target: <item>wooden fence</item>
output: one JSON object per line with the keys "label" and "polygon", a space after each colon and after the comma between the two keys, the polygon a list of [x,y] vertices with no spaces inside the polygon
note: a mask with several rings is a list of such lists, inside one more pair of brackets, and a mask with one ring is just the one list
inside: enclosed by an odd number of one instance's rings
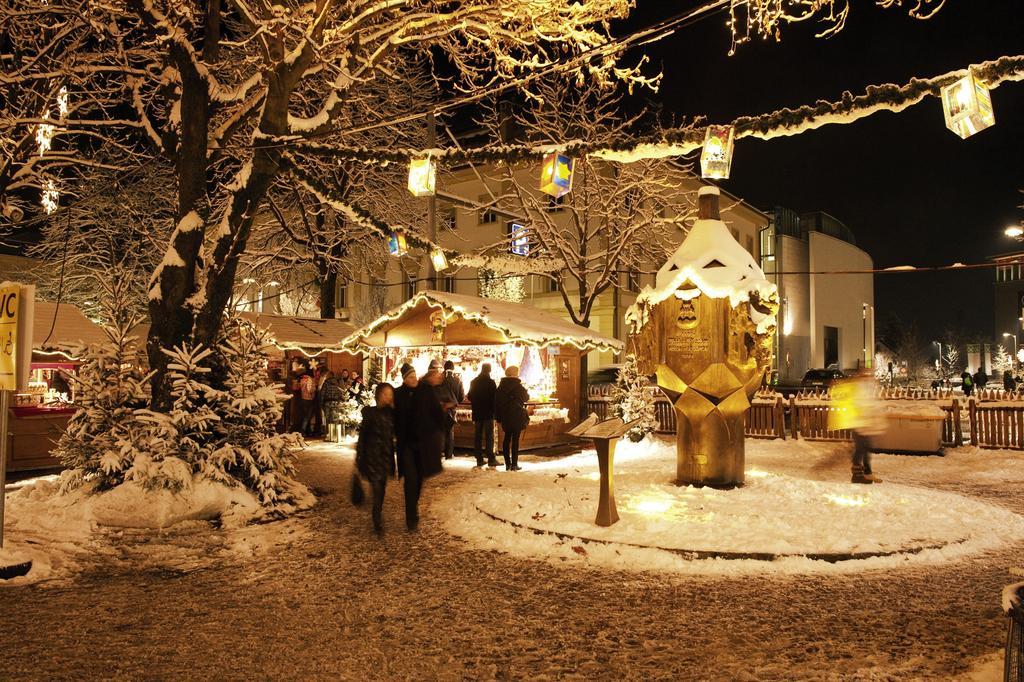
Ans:
{"label": "wooden fence", "polygon": [[[883,400],[927,401],[933,403],[945,413],[942,428],[942,443],[946,446],[959,446],[965,443],[965,425],[972,445],[989,448],[1024,449],[1024,396],[1007,395],[1001,390],[991,390],[967,400],[967,409],[962,408],[961,397],[952,397],[948,391],[913,391],[884,389],[878,395]],[[745,423],[745,433],[750,438],[801,438],[814,441],[851,441],[851,430],[834,430],[829,428],[829,412],[833,409],[829,392],[807,392],[791,396],[788,401],[773,392],[759,392],[755,397]],[[658,433],[676,433],[675,412],[668,400],[659,393],[655,403],[655,413],[659,424]],[[611,416],[612,397],[595,393],[590,396],[589,409],[603,419]],[[1000,398],[1016,398],[1016,402]]]}

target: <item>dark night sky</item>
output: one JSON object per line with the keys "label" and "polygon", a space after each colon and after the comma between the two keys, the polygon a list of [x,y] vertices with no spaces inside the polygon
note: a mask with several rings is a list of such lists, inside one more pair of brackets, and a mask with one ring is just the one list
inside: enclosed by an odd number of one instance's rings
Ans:
{"label": "dark night sky", "polygon": [[[964,141],[945,128],[940,100],[932,97],[899,114],[881,113],[850,125],[834,125],[793,137],[766,141],[738,139],[730,178],[722,186],[763,209],[780,204],[800,211],[825,210],[848,225],[878,267],[982,262],[991,254],[1013,248],[1001,230],[1024,217],[1021,162],[1024,151],[1024,83],[1007,83],[992,92],[996,125]],[[853,0],[847,27],[832,39],[816,39],[811,22],[784,27],[781,42],[755,40],[728,57],[729,36],[720,13],[643,49],[665,75],[656,98],[669,113],[690,117],[704,114],[712,122],[725,122],[739,115],[756,114],[824,99],[835,100],[846,88],[858,95],[868,84],[903,83],[915,76],[933,76],[977,62],[1024,52],[1024,15],[1017,0],[952,0],[930,21],[915,21],[899,8],[884,10],[865,0]],[[879,329],[893,314],[903,322],[917,320],[926,338],[935,338],[951,326],[987,335],[992,333],[992,274],[990,270],[938,273],[876,275],[876,304]],[[700,3],[642,1],[628,26],[645,25]]]}

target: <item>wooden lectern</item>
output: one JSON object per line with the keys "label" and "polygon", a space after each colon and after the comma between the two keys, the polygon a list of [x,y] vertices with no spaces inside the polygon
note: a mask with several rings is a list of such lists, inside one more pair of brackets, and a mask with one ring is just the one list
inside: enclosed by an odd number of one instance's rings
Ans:
{"label": "wooden lectern", "polygon": [[600,491],[597,514],[595,523],[600,526],[611,526],[619,520],[614,497],[613,466],[614,453],[618,440],[637,424],[640,420],[625,423],[621,418],[614,418],[600,422],[596,414],[591,414],[588,418],[567,433],[571,436],[590,439],[594,442],[598,457],[600,474]]}

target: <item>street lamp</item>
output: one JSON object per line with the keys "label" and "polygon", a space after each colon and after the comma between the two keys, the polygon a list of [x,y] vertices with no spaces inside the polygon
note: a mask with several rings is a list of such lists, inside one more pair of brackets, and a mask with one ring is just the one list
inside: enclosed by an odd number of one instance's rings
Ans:
{"label": "street lamp", "polygon": [[1024,235],[1024,226],[1020,225],[1011,225],[1004,230],[1004,234],[1008,237],[1020,240]]}
{"label": "street lamp", "polygon": [[938,345],[938,360],[937,365],[941,375],[943,368],[942,351],[942,345],[940,341],[933,341],[932,343]]}

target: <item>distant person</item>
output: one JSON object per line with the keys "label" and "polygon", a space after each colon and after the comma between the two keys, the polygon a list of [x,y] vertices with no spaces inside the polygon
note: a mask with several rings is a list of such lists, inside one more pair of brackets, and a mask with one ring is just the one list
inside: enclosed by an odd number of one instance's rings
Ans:
{"label": "distant person", "polygon": [[885,432],[887,425],[882,414],[876,394],[877,388],[873,379],[868,373],[862,373],[840,382],[832,390],[833,399],[839,409],[829,411],[829,428],[836,430],[850,429],[853,433],[853,449],[851,465],[851,482],[855,484],[881,483],[883,481],[873,474],[871,464],[870,438]]}
{"label": "distant person", "polygon": [[316,389],[316,379],[307,366],[302,372],[299,378],[300,430],[304,435],[313,436],[312,428],[314,419],[314,411],[316,407],[317,390]]}
{"label": "distant person", "polygon": [[495,391],[495,414],[502,427],[504,433],[502,453],[507,471],[519,471],[518,458],[521,433],[530,422],[526,404],[529,400],[529,396],[519,377],[519,367],[510,365],[505,371],[506,376],[502,378]]}
{"label": "distant person", "polygon": [[465,394],[461,379],[454,371],[455,366],[453,361],[447,360],[444,364],[444,373],[443,384],[448,390],[450,403],[446,405],[446,411],[448,415],[448,426],[445,436],[444,451],[445,459],[452,459],[454,455],[454,433],[456,422],[456,413],[458,406],[465,401]]}
{"label": "distant person", "polygon": [[979,367],[978,371],[974,374],[974,384],[979,390],[985,388],[988,380],[988,376],[983,367]]}
{"label": "distant person", "polygon": [[1016,382],[1012,373],[1008,370],[1003,372],[1003,387],[1005,391],[1010,392],[1014,392],[1016,389]]}
{"label": "distant person", "polygon": [[974,381],[970,371],[965,369],[961,375],[962,384],[961,388],[966,398],[972,396]]}
{"label": "distant person", "polygon": [[382,382],[375,387],[375,406],[365,406],[362,410],[362,416],[356,450],[356,467],[360,474],[369,482],[372,493],[372,519],[374,530],[377,535],[383,535],[382,509],[388,477],[395,474],[395,430],[393,410],[394,404],[394,390],[390,384]]}
{"label": "distant person", "polygon": [[497,466],[494,448],[494,430],[496,385],[491,376],[491,366],[488,362],[481,366],[480,374],[471,381],[470,389],[467,395],[472,407],[472,417],[474,424],[474,451],[477,466],[481,468],[484,464],[483,456],[485,447],[487,458],[487,465],[492,468]]}
{"label": "distant person", "polygon": [[348,369],[343,369],[340,374],[339,379],[339,384],[343,390],[347,393],[351,385],[350,372]]}
{"label": "distant person", "polygon": [[338,427],[341,421],[341,407],[345,397],[338,380],[331,371],[327,370],[325,374],[325,378],[321,388],[320,395],[323,407],[326,437],[336,443],[339,439]]}

